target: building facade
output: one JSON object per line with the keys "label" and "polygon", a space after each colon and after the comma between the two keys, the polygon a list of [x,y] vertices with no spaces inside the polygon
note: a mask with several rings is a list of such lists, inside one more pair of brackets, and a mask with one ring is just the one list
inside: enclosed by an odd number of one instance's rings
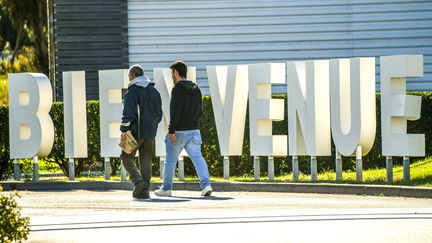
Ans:
{"label": "building facade", "polygon": [[[209,95],[206,66],[211,65],[223,65],[280,62],[299,60],[363,57],[376,57],[376,72],[377,90],[379,90],[379,56],[405,54],[420,54],[424,56],[424,77],[408,79],[407,90],[432,90],[432,0],[315,0],[302,1],[284,0],[168,0],[164,1],[152,0],[74,0],[54,0],[54,27],[57,98],[61,100],[61,72],[86,70],[87,99],[98,99],[98,70],[126,68],[131,64],[139,63],[143,66],[147,75],[152,79],[154,67],[167,67],[174,60],[180,59],[197,68],[197,79],[204,92]],[[286,85],[273,86],[273,93],[286,93]]]}

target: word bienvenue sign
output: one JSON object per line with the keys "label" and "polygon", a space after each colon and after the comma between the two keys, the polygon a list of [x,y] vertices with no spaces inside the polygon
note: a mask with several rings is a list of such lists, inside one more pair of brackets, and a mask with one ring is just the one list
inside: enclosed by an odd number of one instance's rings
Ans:
{"label": "word bienvenue sign", "polygon": [[[250,156],[284,156],[291,155],[326,156],[331,155],[331,136],[339,154],[350,156],[356,153],[366,155],[373,145],[376,133],[375,80],[375,57],[364,57],[360,58],[320,60],[225,66],[206,66],[221,155],[226,156],[242,155],[244,129],[248,102],[249,100]],[[407,121],[420,119],[421,96],[406,95],[406,78],[423,76],[423,57],[419,55],[380,56],[382,155],[387,156],[425,156],[425,134],[407,134]],[[54,126],[49,114],[52,104],[52,88],[46,75],[35,73],[9,74],[9,102],[10,159],[17,159],[47,156],[51,151],[54,140]],[[100,121],[101,157],[118,157],[120,153],[118,145],[120,134],[119,129],[122,111],[122,90],[128,87],[128,69],[99,71]],[[85,71],[63,72],[64,117],[65,133],[65,158],[87,158],[87,130],[85,92]],[[173,83],[169,68],[154,68],[154,80],[161,95],[164,116],[159,126],[156,141],[156,156],[165,156],[164,138],[169,122],[169,101]],[[288,108],[282,99],[271,99],[271,84],[287,84]],[[272,135],[272,122],[283,120],[286,107],[288,114],[288,135]],[[196,83],[196,68],[190,67],[188,73],[188,78]]]}

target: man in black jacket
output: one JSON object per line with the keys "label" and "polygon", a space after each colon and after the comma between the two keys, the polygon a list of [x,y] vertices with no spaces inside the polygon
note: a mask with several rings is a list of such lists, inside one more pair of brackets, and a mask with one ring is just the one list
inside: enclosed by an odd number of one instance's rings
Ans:
{"label": "man in black jacket", "polygon": [[198,86],[194,83],[186,79],[187,75],[187,67],[185,63],[181,61],[176,61],[170,66],[173,80],[175,85],[171,92],[169,133],[167,135],[165,140],[166,148],[166,160],[164,168],[163,183],[162,187],[154,192],[158,196],[171,196],[172,183],[176,165],[179,155],[184,148],[191,159],[200,180],[200,186],[202,190],[201,196],[210,196],[212,192],[210,182],[210,178],[207,165],[202,155],[201,150],[202,141],[198,123],[202,113],[202,95]]}
{"label": "man in black jacket", "polygon": [[[154,143],[158,125],[162,118],[161,98],[159,92],[155,89],[154,84],[144,74],[142,67],[139,65],[133,65],[129,70],[129,78],[130,82],[124,98],[124,104],[122,122],[120,129],[122,133],[121,140],[125,140],[125,132],[130,131],[138,143],[137,150],[127,155],[123,150],[120,158],[123,162],[125,168],[135,186],[132,197],[137,198],[149,198],[149,190],[152,171],[151,165],[154,149]],[[140,170],[138,170],[134,162],[135,154],[138,149],[139,151]]]}

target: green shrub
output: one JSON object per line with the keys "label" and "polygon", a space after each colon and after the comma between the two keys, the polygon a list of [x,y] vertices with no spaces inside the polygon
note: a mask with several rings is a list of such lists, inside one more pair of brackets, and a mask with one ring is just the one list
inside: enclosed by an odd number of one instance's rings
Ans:
{"label": "green shrub", "polygon": [[27,239],[30,231],[30,221],[29,217],[23,217],[20,212],[21,208],[17,203],[16,198],[21,196],[16,192],[6,193],[2,193],[2,188],[0,185],[0,242],[12,242],[16,241],[20,242]]}

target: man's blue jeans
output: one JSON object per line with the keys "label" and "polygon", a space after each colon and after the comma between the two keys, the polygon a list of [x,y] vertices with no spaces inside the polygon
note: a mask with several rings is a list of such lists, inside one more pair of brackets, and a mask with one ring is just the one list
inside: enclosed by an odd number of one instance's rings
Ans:
{"label": "man's blue jeans", "polygon": [[210,178],[207,165],[202,155],[201,150],[201,146],[202,142],[201,135],[199,130],[190,130],[186,131],[175,131],[176,139],[173,143],[170,141],[167,134],[165,138],[166,152],[166,159],[164,167],[163,182],[163,190],[171,190],[177,162],[180,154],[183,149],[185,149],[194,165],[196,171],[200,180],[200,187],[203,189],[210,185]]}

